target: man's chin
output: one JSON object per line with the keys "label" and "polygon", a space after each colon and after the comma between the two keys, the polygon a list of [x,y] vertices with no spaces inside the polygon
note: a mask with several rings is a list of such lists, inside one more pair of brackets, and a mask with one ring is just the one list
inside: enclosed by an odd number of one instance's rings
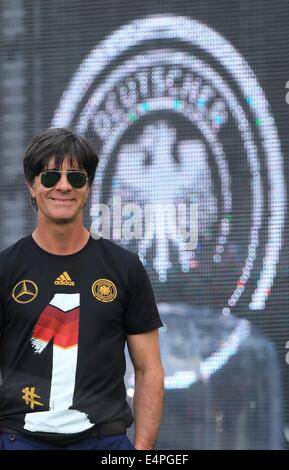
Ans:
{"label": "man's chin", "polygon": [[74,216],[57,216],[59,217],[51,216],[49,217],[51,221],[53,221],[55,224],[60,225],[70,224],[76,220],[77,216],[77,214],[74,214]]}
{"label": "man's chin", "polygon": [[58,225],[62,225],[69,224],[75,221],[75,218],[56,218],[58,219],[54,219],[54,222]]}
{"label": "man's chin", "polygon": [[79,214],[81,210],[77,209],[79,210],[69,211],[59,211],[59,213],[56,212],[58,211],[42,211],[44,216],[45,217],[46,217],[52,222],[59,225],[71,224],[77,220],[79,216]]}

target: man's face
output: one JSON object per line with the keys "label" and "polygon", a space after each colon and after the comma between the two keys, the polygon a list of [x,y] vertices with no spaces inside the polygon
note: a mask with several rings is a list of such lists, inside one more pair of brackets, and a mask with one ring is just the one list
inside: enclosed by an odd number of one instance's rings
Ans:
{"label": "man's face", "polygon": [[[60,179],[56,185],[51,188],[44,187],[41,183],[40,175],[35,177],[33,188],[29,186],[29,190],[31,194],[36,200],[38,208],[38,213],[40,217],[45,217],[57,223],[62,224],[70,223],[78,219],[78,217],[82,215],[82,211],[85,205],[90,189],[87,182],[83,188],[74,188],[68,181],[66,175],[62,174]],[[67,158],[65,158],[60,169],[62,171],[81,169],[76,166],[71,167],[68,162]],[[54,162],[54,158],[51,158],[46,169],[55,170]]]}

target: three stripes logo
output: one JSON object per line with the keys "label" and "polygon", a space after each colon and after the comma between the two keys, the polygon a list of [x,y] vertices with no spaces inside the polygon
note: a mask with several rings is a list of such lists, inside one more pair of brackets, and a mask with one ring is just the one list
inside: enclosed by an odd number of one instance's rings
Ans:
{"label": "three stripes logo", "polygon": [[60,285],[75,286],[75,282],[73,281],[72,280],[67,271],[64,271],[59,277],[58,276],[54,282],[55,285]]}

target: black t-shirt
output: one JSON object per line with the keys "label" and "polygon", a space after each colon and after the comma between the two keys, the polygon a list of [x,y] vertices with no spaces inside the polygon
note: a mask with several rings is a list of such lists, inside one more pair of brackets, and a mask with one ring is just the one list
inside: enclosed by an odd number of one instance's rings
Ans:
{"label": "black t-shirt", "polygon": [[162,326],[152,289],[146,272],[138,256],[108,240],[90,238],[81,250],[70,255],[57,255],[46,252],[34,240],[31,234],[0,252],[0,368],[3,382],[0,387],[0,426],[45,439],[59,441],[84,435],[90,432],[95,424],[122,421],[129,427],[133,421],[132,413],[126,399],[124,376],[126,368],[124,351],[126,335],[146,333]]}

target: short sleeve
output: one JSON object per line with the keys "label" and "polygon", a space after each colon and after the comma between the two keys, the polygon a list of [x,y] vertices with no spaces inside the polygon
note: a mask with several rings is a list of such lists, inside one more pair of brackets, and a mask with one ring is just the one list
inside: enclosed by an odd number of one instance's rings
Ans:
{"label": "short sleeve", "polygon": [[124,315],[124,326],[126,334],[140,334],[159,328],[163,326],[158,310],[151,284],[146,271],[138,256],[137,257],[129,269],[128,277],[127,296],[127,300]]}

